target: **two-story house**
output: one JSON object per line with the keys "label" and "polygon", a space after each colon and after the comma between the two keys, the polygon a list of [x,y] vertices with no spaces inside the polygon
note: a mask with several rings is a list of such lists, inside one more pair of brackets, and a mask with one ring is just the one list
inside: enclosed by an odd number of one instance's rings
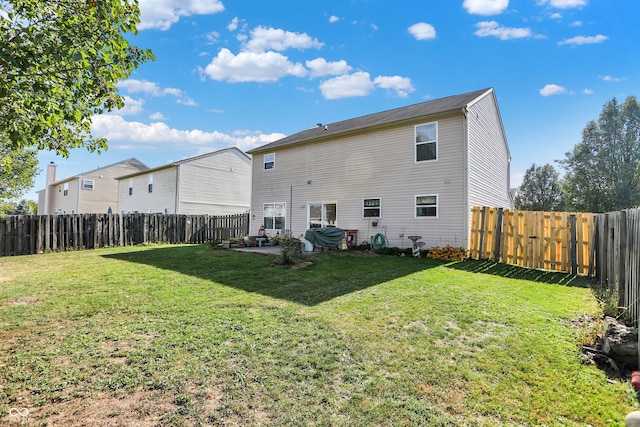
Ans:
{"label": "two-story house", "polygon": [[252,219],[251,231],[254,235],[262,225],[270,233],[290,231],[293,236],[302,236],[308,228],[332,226],[357,231],[358,243],[380,233],[385,235],[390,246],[409,247],[408,236],[421,236],[427,247],[451,245],[468,248],[471,210],[474,205],[512,208],[512,201],[509,192],[510,154],[494,90],[489,88],[328,124],[321,124],[249,151],[253,158],[251,211]]}
{"label": "two-story house", "polygon": [[55,178],[57,166],[52,162],[47,167],[45,189],[38,191],[38,215],[66,214],[97,213],[117,212],[118,206],[118,182],[115,178],[121,175],[148,169],[145,165],[133,157],[113,164],[98,168],[59,180]]}
{"label": "two-story house", "polygon": [[242,213],[249,209],[251,193],[251,158],[239,149],[232,147],[178,161],[158,167],[118,177],[119,190],[118,207],[121,212],[141,212],[174,214],[223,215]]}

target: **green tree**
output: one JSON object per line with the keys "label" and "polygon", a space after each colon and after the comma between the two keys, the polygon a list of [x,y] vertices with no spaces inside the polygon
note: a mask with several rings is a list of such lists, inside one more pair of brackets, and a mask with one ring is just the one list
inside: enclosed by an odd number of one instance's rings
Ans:
{"label": "green tree", "polygon": [[37,204],[35,201],[22,199],[16,206],[13,212],[14,215],[33,215],[37,214]]}
{"label": "green tree", "polygon": [[605,212],[635,207],[640,204],[640,190],[639,186],[640,174],[640,106],[635,97],[629,96],[623,104],[619,104],[615,98],[605,104],[598,120],[589,122],[583,131],[581,143],[577,144],[571,152],[566,153],[564,160],[560,161],[566,171],[562,187],[568,209],[589,212]]}
{"label": "green tree", "polygon": [[558,173],[552,165],[548,164],[541,166],[537,166],[534,163],[525,173],[522,184],[515,199],[515,205],[516,209],[532,211],[558,211],[563,210],[563,197]]}
{"label": "green tree", "polygon": [[7,137],[0,133],[0,213],[6,213],[15,210],[15,204],[22,196],[28,190],[33,187],[35,175],[39,172],[38,166],[37,153],[35,149],[31,148],[16,148],[11,145]]}
{"label": "green tree", "polygon": [[118,94],[116,83],[128,77],[137,66],[153,57],[151,51],[137,48],[127,41],[127,33],[137,34],[136,25],[139,21],[139,10],[136,0],[0,0],[0,112],[0,131],[6,133],[15,148],[33,146],[54,151],[68,158],[70,148],[85,147],[90,151],[107,150],[106,139],[93,139],[90,132],[93,115],[124,107],[123,97]]}

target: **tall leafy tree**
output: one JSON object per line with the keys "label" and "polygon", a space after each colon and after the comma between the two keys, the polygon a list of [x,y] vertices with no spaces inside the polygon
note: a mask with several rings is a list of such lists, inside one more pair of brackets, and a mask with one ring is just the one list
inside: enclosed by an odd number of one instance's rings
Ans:
{"label": "tall leafy tree", "polygon": [[35,175],[39,172],[38,167],[38,162],[35,149],[31,148],[16,148],[12,146],[6,136],[0,133],[0,213],[8,212],[13,210],[18,199],[33,186]]}
{"label": "tall leafy tree", "polygon": [[67,157],[71,148],[84,147],[91,151],[107,149],[106,139],[93,139],[90,130],[93,115],[124,107],[123,97],[118,94],[116,83],[130,75],[134,68],[153,57],[151,51],[137,48],[129,43],[127,35],[136,34],[136,25],[139,21],[139,10],[136,0],[0,0],[0,131],[6,134],[14,147],[34,146],[40,149],[49,149]]}
{"label": "tall leafy tree", "polygon": [[589,122],[583,131],[581,143],[577,144],[571,152],[566,153],[565,159],[560,162],[567,171],[562,185],[566,204],[570,209],[591,212],[605,212],[640,206],[640,106],[635,97],[629,96],[622,105],[615,98],[605,104],[598,120]]}
{"label": "tall leafy tree", "polygon": [[533,211],[558,211],[563,209],[563,197],[558,173],[552,165],[548,164],[541,166],[537,166],[534,163],[525,173],[522,184],[519,189],[515,199],[515,205],[517,209]]}

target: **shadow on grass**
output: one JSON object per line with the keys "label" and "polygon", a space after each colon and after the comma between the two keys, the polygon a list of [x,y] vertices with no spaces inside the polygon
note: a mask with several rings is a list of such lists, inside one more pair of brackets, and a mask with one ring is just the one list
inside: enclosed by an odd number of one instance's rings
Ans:
{"label": "shadow on grass", "polygon": [[490,274],[507,278],[525,280],[544,283],[586,288],[592,287],[594,283],[593,279],[582,276],[577,276],[566,273],[534,269],[508,264],[495,262],[487,260],[467,260],[465,261],[449,264],[447,267],[470,272]]}
{"label": "shadow on grass", "polygon": [[298,265],[286,266],[278,264],[279,256],[242,252],[225,249],[214,249],[207,245],[194,245],[192,246],[161,246],[145,250],[105,255],[104,257],[133,263],[149,265],[160,269],[172,271],[210,281],[245,291],[306,305],[313,306],[340,296],[378,285],[388,281],[442,265],[443,262],[421,258],[385,256],[352,251],[332,251],[307,257],[300,257]]}

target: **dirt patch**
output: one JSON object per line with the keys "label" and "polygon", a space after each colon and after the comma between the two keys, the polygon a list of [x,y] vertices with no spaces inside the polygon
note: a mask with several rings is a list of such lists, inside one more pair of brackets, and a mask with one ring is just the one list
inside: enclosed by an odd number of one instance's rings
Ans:
{"label": "dirt patch", "polygon": [[[24,306],[29,305],[34,303],[38,301],[37,297],[29,296],[31,297],[22,297],[24,298],[12,299],[7,301],[2,305],[9,306]],[[2,278],[0,278],[0,282],[2,282]]]}
{"label": "dirt patch", "polygon": [[[96,427],[119,426],[129,426],[150,427],[162,424],[163,417],[176,411],[177,406],[172,403],[173,397],[150,391],[136,391],[124,397],[108,397],[99,394],[94,398],[82,398],[28,409],[28,421],[34,425],[44,424],[65,427],[70,427],[91,425]],[[20,425],[23,419],[13,412],[0,421],[1,425],[5,422],[9,425]]]}
{"label": "dirt patch", "polygon": [[308,267],[312,265],[312,262],[305,261],[307,262],[303,262],[297,263],[291,266],[291,269],[294,270],[300,269]]}

